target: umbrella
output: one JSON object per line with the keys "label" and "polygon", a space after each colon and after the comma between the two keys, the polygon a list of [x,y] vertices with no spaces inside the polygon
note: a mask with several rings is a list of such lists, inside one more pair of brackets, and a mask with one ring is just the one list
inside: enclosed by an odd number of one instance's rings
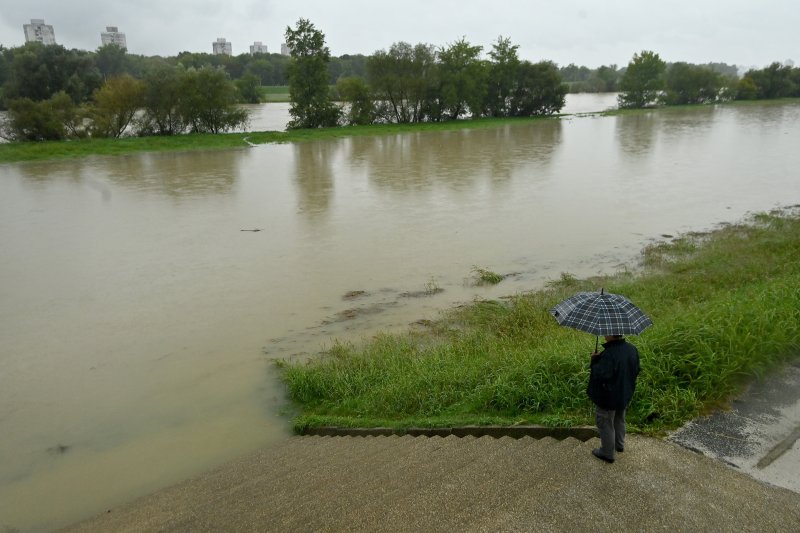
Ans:
{"label": "umbrella", "polygon": [[598,336],[598,343],[600,335],[613,335],[638,334],[651,325],[652,321],[637,307],[624,296],[605,292],[601,288],[601,292],[580,292],[561,302],[551,309],[550,313],[554,316],[560,325],[566,326]]}

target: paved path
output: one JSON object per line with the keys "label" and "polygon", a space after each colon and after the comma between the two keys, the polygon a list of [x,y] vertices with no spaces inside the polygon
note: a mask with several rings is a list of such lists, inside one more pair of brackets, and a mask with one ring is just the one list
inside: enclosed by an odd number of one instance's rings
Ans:
{"label": "paved path", "polygon": [[630,436],[627,449],[612,465],[595,459],[589,451],[599,443],[596,438],[583,442],[575,439],[464,437],[296,437],[203,475],[70,527],[67,531],[548,531],[744,531],[797,532],[800,528],[800,494],[761,482],[715,460],[666,441]]}
{"label": "paved path", "polygon": [[726,463],[764,481],[800,492],[800,359],[764,380],[754,382],[743,395],[733,402],[730,410],[716,412],[709,416],[691,422],[669,438],[675,442]]}

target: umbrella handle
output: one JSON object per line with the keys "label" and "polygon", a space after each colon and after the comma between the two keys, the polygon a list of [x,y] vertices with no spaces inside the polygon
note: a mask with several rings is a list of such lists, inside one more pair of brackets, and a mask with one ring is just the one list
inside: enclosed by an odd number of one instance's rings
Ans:
{"label": "umbrella handle", "polygon": [[596,353],[598,352],[599,342],[599,336],[600,335],[596,336],[596,345],[594,353]]}

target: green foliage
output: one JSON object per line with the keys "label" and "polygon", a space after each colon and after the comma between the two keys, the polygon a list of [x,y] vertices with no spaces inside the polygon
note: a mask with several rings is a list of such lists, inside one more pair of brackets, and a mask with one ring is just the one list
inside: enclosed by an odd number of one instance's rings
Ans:
{"label": "green foliage", "polygon": [[772,99],[793,96],[800,96],[800,69],[782,65],[774,61],[769,67],[759,70],[751,70],[746,73],[742,81],[748,80],[746,86],[740,85],[740,93],[743,99],[749,99],[752,94],[752,87],[754,85],[757,99]]}
{"label": "green foliage", "polygon": [[8,120],[2,127],[1,136],[10,140],[19,141],[35,141],[62,140],[71,137],[76,138],[85,136],[83,128],[83,114],[68,95],[62,91],[45,101],[36,102],[28,98],[19,98],[11,101]]}
{"label": "green foliage", "polygon": [[439,65],[439,92],[442,110],[452,121],[459,118],[468,110],[474,117],[480,116],[486,100],[488,71],[485,64],[479,59],[482,47],[471,45],[463,38],[438,51]]}
{"label": "green foliage", "polygon": [[375,106],[368,86],[363,78],[357,77],[345,77],[338,80],[337,85],[337,90],[341,99],[347,106],[347,110],[344,117],[347,125],[367,125],[373,123],[375,119]]}
{"label": "green foliage", "polygon": [[255,75],[251,73],[247,73],[241,78],[235,81],[235,84],[239,93],[240,98],[243,102],[250,103],[258,103],[261,101],[260,82],[259,78]]}
{"label": "green foliage", "polygon": [[225,71],[219,68],[204,67],[198,70],[190,69],[181,76],[180,89],[180,95],[177,105],[184,124],[188,125],[190,132],[197,133],[220,133],[241,126],[247,122],[248,116],[246,111],[237,107],[238,97],[236,88]]}
{"label": "green foliage", "polygon": [[517,53],[519,46],[511,43],[510,39],[501,37],[493,45],[489,54],[491,61],[489,68],[485,113],[489,116],[496,117],[511,116],[511,96],[516,84],[516,80],[520,62]]}
{"label": "green foliage", "polygon": [[327,65],[330,59],[329,49],[325,45],[324,34],[306,19],[302,18],[298,20],[296,29],[286,27],[286,42],[291,51],[291,59],[288,66],[289,93],[292,104],[290,110],[291,119],[288,128],[313,128],[336,126],[339,118],[339,108],[330,100]]}
{"label": "green foliage", "polygon": [[722,90],[726,83],[723,76],[705,67],[679,62],[671,65],[667,71],[665,81],[666,93],[663,99],[668,105],[704,104],[716,102],[722,98]]}
{"label": "green foliage", "polygon": [[534,64],[525,61],[519,65],[517,83],[512,93],[510,107],[510,116],[533,116],[550,115],[559,111],[564,107],[567,90],[567,86],[561,82],[561,78],[557,68],[553,62],[545,61]]}
{"label": "green foliage", "polygon": [[449,312],[425,334],[381,335],[360,347],[336,344],[325,358],[303,364],[285,363],[282,368],[291,399],[302,409],[298,424],[386,425],[397,426],[492,422],[561,425],[591,424],[591,405],[585,393],[593,337],[558,325],[547,310],[576,291],[604,288],[630,297],[654,319],[654,325],[634,341],[642,355],[642,374],[627,418],[636,431],[657,432],[674,427],[727,401],[749,379],[796,355],[800,346],[800,264],[795,260],[800,246],[800,217],[782,212],[756,215],[748,224],[731,225],[709,235],[688,235],[676,241],[652,247],[645,253],[662,259],[651,262],[639,276],[621,275],[582,281],[568,275],[540,291],[501,302],[483,301]]}
{"label": "green foliage", "polygon": [[500,283],[506,277],[502,275],[486,269],[474,266],[472,272],[477,281],[477,285],[487,285],[485,284],[494,285]]}
{"label": "green foliage", "polygon": [[10,73],[5,85],[5,94],[8,99],[25,98],[35,101],[49,100],[57,92],[63,91],[70,95],[75,102],[79,103],[88,100],[93,91],[101,86],[102,78],[89,53],[76,50],[67,51],[62,45],[44,45],[33,41],[11,51]]}
{"label": "green foliage", "polygon": [[182,67],[178,68],[167,65],[160,65],[147,74],[144,80],[145,89],[143,95],[142,106],[144,111],[144,115],[139,125],[139,134],[144,135],[176,135],[184,132],[186,128],[186,122],[179,109],[179,103],[183,95],[182,80],[186,73]]}
{"label": "green foliage", "polygon": [[93,136],[118,138],[123,135],[133,119],[136,113],[142,107],[145,88],[144,83],[126,74],[121,76],[111,77],[93,94],[94,104],[91,109],[92,123],[91,131]]}
{"label": "green foliage", "polygon": [[114,44],[106,44],[97,49],[94,60],[97,67],[104,79],[125,74],[129,74],[130,69],[127,63],[127,54],[126,49]]}
{"label": "green foliage", "polygon": [[436,84],[436,60],[433,46],[422,44],[414,46],[404,42],[393,43],[388,52],[381,50],[374,53],[366,62],[367,79],[376,99],[378,116],[384,120],[399,123],[422,122],[426,117],[426,108],[429,112],[435,107],[429,98]]}
{"label": "green foliage", "polygon": [[619,87],[622,92],[618,98],[619,108],[641,108],[656,102],[661,92],[665,86],[664,75],[666,64],[657,53],[650,51],[643,51],[634,55],[621,79]]}

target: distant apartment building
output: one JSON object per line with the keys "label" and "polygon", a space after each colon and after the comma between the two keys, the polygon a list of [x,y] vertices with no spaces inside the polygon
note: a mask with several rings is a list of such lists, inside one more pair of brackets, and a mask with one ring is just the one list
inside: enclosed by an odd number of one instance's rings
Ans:
{"label": "distant apartment building", "polygon": [[249,47],[250,49],[250,54],[252,55],[258,53],[266,54],[268,53],[268,49],[266,45],[265,45],[260,41],[256,41],[254,44]]}
{"label": "distant apartment building", "polygon": [[232,56],[232,43],[227,42],[225,38],[218,38],[212,45],[213,55],[227,55]]}
{"label": "distant apartment building", "polygon": [[118,31],[118,27],[114,26],[106,26],[106,32],[101,32],[101,41],[102,45],[113,44],[123,48],[127,49],[126,38],[125,34]]}
{"label": "distant apartment building", "polygon": [[281,55],[287,56],[291,55],[291,50],[289,46],[285,43],[281,43]]}
{"label": "distant apartment building", "polygon": [[56,44],[53,26],[51,25],[46,25],[44,19],[31,19],[31,23],[23,25],[26,42],[39,42],[48,45],[54,45]]}

